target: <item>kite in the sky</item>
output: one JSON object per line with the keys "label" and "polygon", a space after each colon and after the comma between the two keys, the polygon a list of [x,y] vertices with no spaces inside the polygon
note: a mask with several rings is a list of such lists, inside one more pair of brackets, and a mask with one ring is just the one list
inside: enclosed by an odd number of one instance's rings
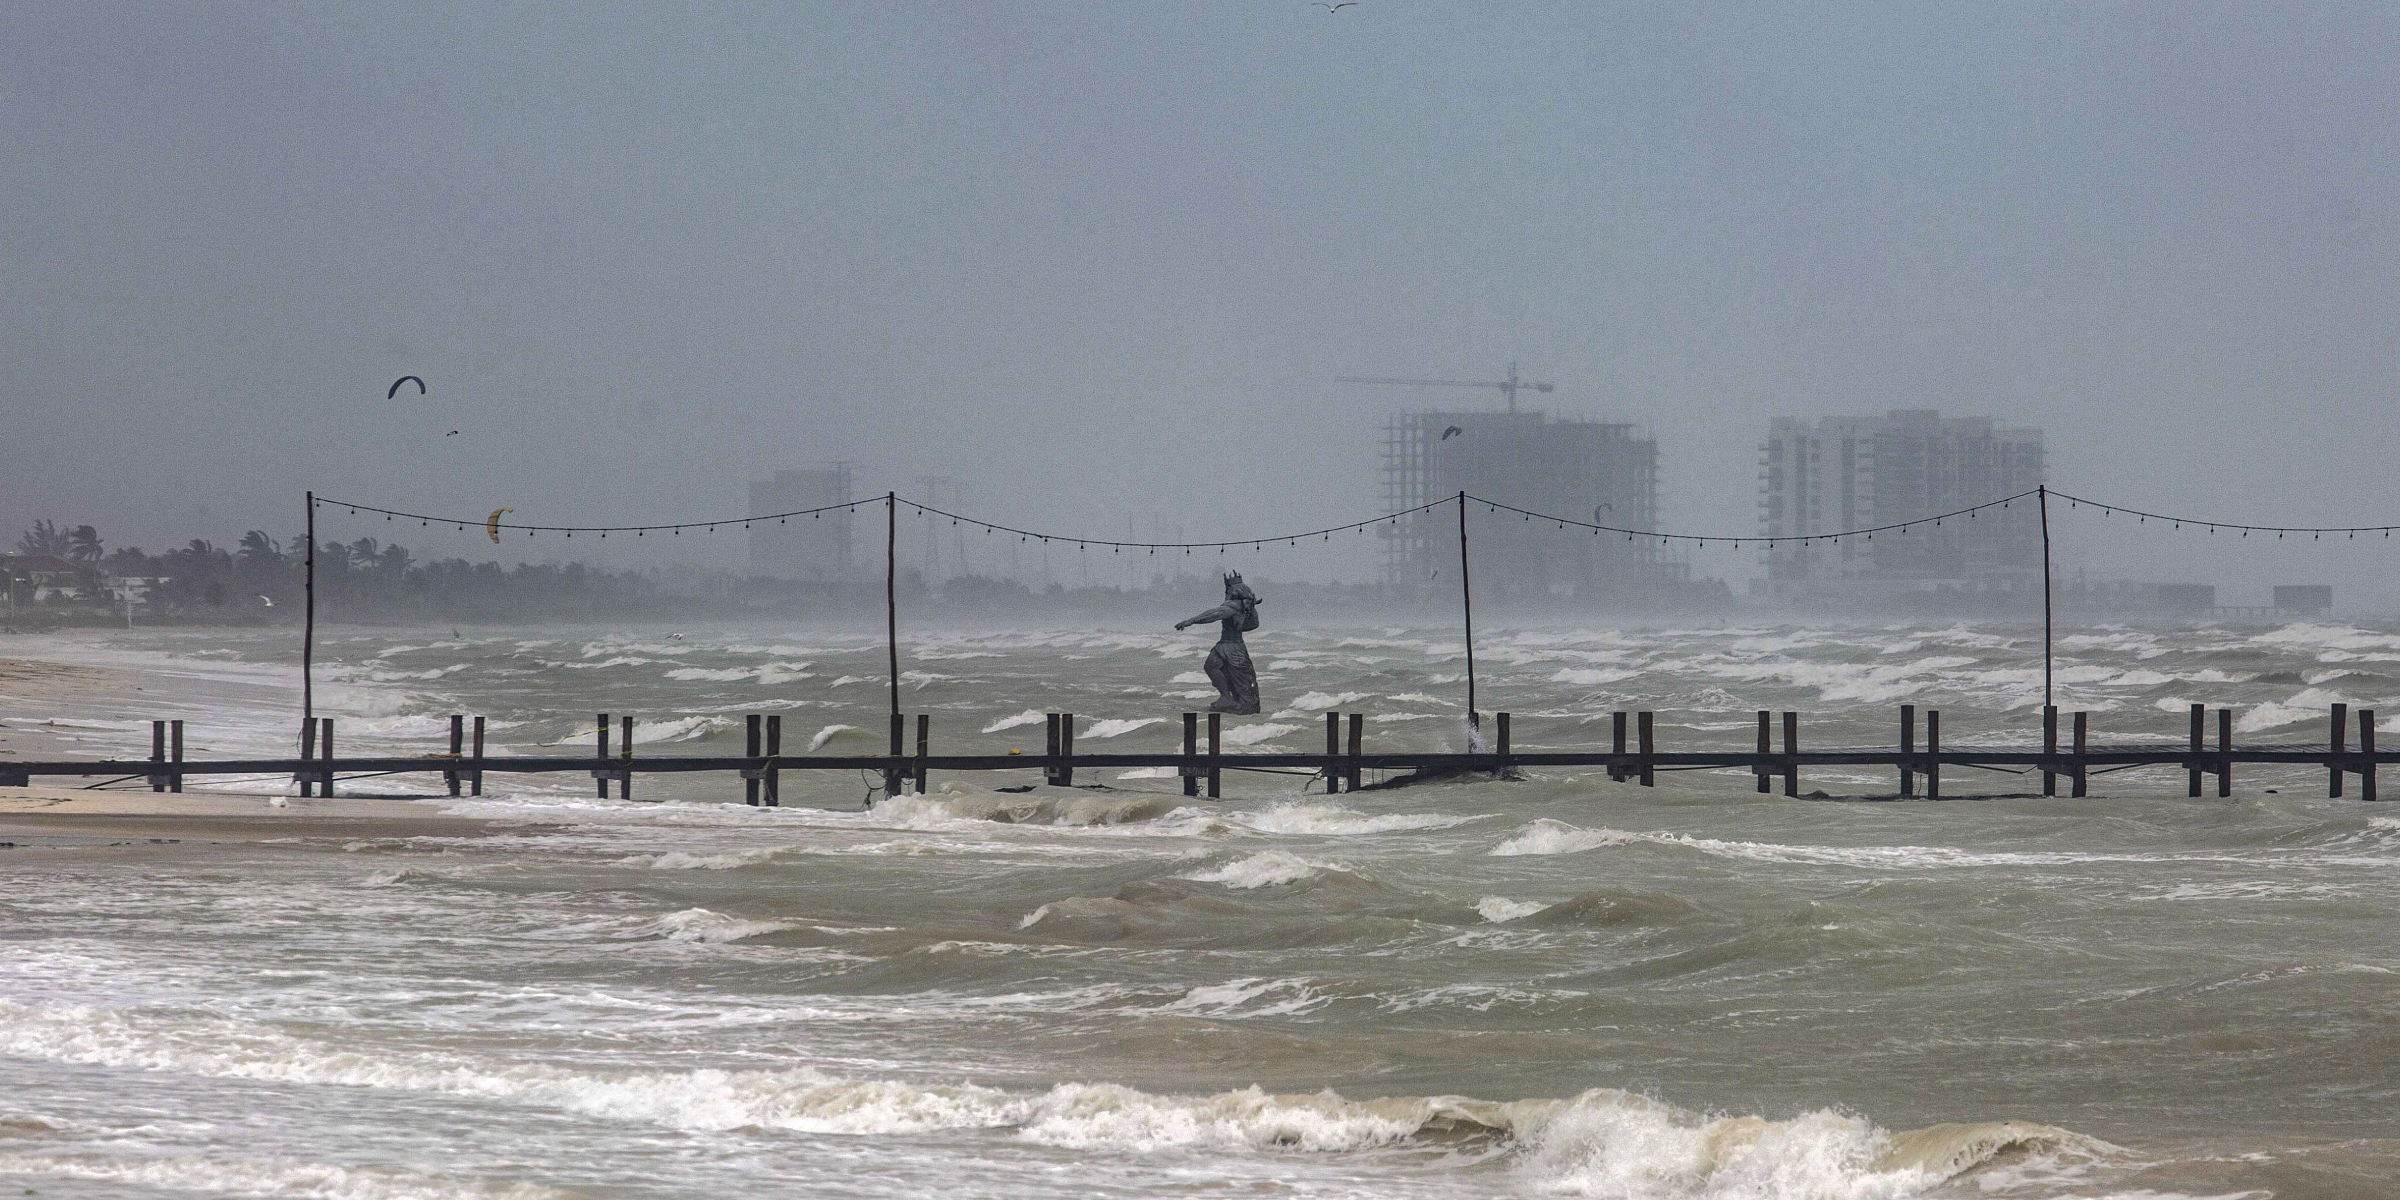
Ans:
{"label": "kite in the sky", "polygon": [[395,380],[387,392],[387,400],[395,398],[398,391],[402,384],[414,381],[419,388],[421,397],[427,393],[426,385],[422,379],[413,375],[405,375]]}
{"label": "kite in the sky", "polygon": [[499,543],[499,518],[503,514],[514,510],[510,507],[503,507],[494,510],[487,519],[487,533],[494,544]]}

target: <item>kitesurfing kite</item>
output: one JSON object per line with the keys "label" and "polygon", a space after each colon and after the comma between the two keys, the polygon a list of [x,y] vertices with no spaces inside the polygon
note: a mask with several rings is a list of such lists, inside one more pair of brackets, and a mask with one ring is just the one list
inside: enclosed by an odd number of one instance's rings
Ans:
{"label": "kitesurfing kite", "polygon": [[405,375],[395,380],[387,392],[387,400],[394,399],[401,385],[413,381],[419,387],[421,396],[427,394],[426,385],[421,378],[411,375]]}
{"label": "kitesurfing kite", "polygon": [[503,514],[514,510],[510,507],[504,507],[493,510],[487,519],[487,532],[492,542],[496,544],[500,541],[498,530],[499,526],[499,518]]}

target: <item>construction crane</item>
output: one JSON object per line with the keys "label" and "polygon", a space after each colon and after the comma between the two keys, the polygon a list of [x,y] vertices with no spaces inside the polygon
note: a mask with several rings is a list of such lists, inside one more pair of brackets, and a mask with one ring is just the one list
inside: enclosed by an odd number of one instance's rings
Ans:
{"label": "construction crane", "polygon": [[1372,384],[1488,388],[1499,389],[1506,398],[1509,413],[1517,413],[1517,391],[1522,388],[1545,394],[1554,391],[1554,385],[1547,382],[1520,382],[1518,375],[1518,364],[1513,361],[1509,364],[1507,380],[1492,382],[1426,379],[1355,377],[1337,377],[1336,381]]}

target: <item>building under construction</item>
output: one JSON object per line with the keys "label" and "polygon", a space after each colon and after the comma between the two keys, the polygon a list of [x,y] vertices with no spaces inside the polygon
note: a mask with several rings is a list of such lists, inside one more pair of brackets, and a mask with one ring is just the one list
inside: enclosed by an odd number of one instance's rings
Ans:
{"label": "building under construction", "polygon": [[[1385,502],[1394,512],[1456,496],[1460,492],[1572,520],[1639,530],[1657,528],[1657,443],[1628,423],[1553,418],[1544,412],[1514,410],[1504,411],[1423,411],[1400,414],[1387,423],[1384,442]],[[1662,562],[1656,541],[1599,533],[1475,508],[1468,515],[1477,590],[1618,599],[1652,595],[1685,577],[1686,564]],[[1385,542],[1384,580],[1408,586],[1453,578],[1458,562],[1458,524],[1455,509],[1444,508],[1380,528]]]}

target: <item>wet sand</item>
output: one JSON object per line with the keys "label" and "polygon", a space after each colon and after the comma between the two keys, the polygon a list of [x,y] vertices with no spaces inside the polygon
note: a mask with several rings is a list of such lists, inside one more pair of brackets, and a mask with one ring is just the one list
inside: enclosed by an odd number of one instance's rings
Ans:
{"label": "wet sand", "polygon": [[487,836],[501,829],[521,832],[523,825],[448,815],[437,802],[334,797],[329,799],[257,794],[119,792],[0,787],[0,840],[27,845],[87,843],[92,840],[172,840],[232,842],[409,837],[467,838]]}

